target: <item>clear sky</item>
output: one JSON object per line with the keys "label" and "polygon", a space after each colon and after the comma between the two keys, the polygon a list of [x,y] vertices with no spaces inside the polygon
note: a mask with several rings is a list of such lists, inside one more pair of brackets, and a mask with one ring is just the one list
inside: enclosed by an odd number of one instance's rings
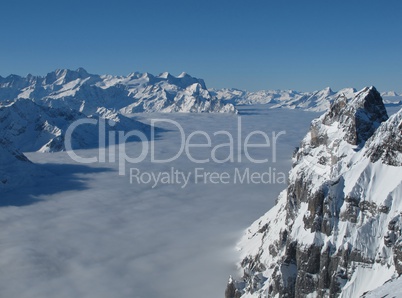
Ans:
{"label": "clear sky", "polygon": [[15,0],[3,1],[0,10],[1,33],[0,56],[0,76],[12,74],[25,75],[29,73],[43,75],[58,68],[73,68],[84,67],[89,73],[124,75],[136,71],[158,74],[167,70],[176,76],[184,70],[191,75],[205,79],[208,87],[235,87],[248,90],[271,89],[292,89],[302,91],[310,91],[330,86],[335,90],[345,87],[361,88],[367,85],[374,85],[381,91],[394,90],[402,93],[402,1],[398,0],[292,0],[245,0],[241,1],[211,0],[200,1],[184,0],[103,1],[81,0]]}

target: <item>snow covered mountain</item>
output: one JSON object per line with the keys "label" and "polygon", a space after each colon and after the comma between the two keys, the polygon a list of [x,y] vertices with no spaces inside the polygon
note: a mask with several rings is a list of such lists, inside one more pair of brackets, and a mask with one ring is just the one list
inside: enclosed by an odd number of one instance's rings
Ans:
{"label": "snow covered mountain", "polygon": [[148,73],[133,73],[127,76],[96,75],[90,74],[82,68],[76,70],[60,69],[50,73],[44,77],[29,75],[25,77],[11,75],[5,78],[0,77],[0,103],[5,104],[20,98],[31,99],[40,105],[58,108],[66,107],[88,115],[96,112],[98,108],[102,107],[113,110],[117,110],[123,113],[152,112],[212,112],[235,113],[236,109],[230,104],[222,104],[219,99],[212,96],[207,89],[203,80],[192,77],[184,72],[177,77],[164,73],[158,76],[154,76]]}
{"label": "snow covered mountain", "polygon": [[225,102],[229,102],[235,105],[267,104],[270,103],[277,104],[281,102],[286,102],[302,96],[302,93],[297,92],[292,90],[263,90],[252,92],[236,89],[230,88],[232,89],[223,88],[225,89],[210,89],[210,92],[219,99]]}
{"label": "snow covered mountain", "polygon": [[393,113],[402,107],[402,94],[399,94],[393,91],[387,91],[389,92],[385,92],[381,93],[381,95],[383,98],[383,99],[388,111],[391,113]]}
{"label": "snow covered mountain", "polygon": [[387,91],[385,92],[381,92],[381,96],[384,97],[393,97],[402,96],[402,94],[399,94],[394,91]]}
{"label": "snow covered mountain", "polygon": [[353,93],[357,91],[352,88],[346,88],[336,92],[333,91],[328,87],[322,90],[311,92],[299,92],[291,90],[263,90],[255,92],[250,92],[234,89],[230,89],[210,90],[217,98],[231,103],[235,105],[266,104],[272,104],[271,108],[279,108],[300,109],[308,111],[315,111],[319,112],[328,110],[332,101],[334,101],[337,97],[342,96],[349,98],[353,97]]}
{"label": "snow covered mountain", "polygon": [[[323,112],[327,111],[334,100],[339,97],[345,97],[349,99],[354,98],[356,90],[352,88],[345,88],[335,92],[328,87],[321,90],[310,92],[299,92],[291,90],[264,90],[253,92],[249,92],[237,89],[210,89],[211,93],[223,102],[228,102],[234,105],[270,104],[272,109],[278,108],[301,109],[307,111]],[[392,91],[383,93],[385,103],[389,106],[393,106],[402,107],[402,97]]]}
{"label": "snow covered mountain", "polygon": [[[84,115],[83,113],[65,108],[57,108],[42,106],[28,99],[18,99],[8,104],[0,107],[0,138],[2,143],[13,147],[23,152],[31,152],[35,151],[44,152],[51,152],[64,150],[64,138],[67,128],[75,121],[81,119],[94,119],[99,121],[101,119],[113,121],[114,126],[110,126],[104,127],[110,130],[128,131],[133,130],[138,130],[148,135],[151,128],[147,125],[112,111],[105,108],[99,108],[91,115]],[[99,132],[99,125],[83,124],[75,128],[72,140],[72,147],[75,149],[92,148],[98,146]]]}
{"label": "snow covered mountain", "polygon": [[[190,76],[184,73],[176,77],[166,73],[156,76],[147,73],[143,74],[135,73],[125,77],[92,75],[80,68],[74,71],[66,69],[57,70],[48,74],[44,77],[29,75],[25,77],[11,75],[5,78],[0,77],[0,141],[2,145],[2,156],[0,162],[3,188],[12,188],[18,186],[26,185],[30,179],[31,175],[23,170],[36,167],[18,152],[51,152],[64,150],[66,131],[75,120],[97,120],[97,125],[81,124],[74,131],[72,142],[73,149],[95,148],[99,146],[99,122],[108,120],[104,140],[108,142],[108,131],[126,131],[138,130],[149,136],[151,127],[122,114],[128,113],[145,112],[205,112],[236,113],[234,106],[230,104],[223,104],[211,95],[206,88],[204,81]],[[10,179],[15,173],[15,179]]]}
{"label": "snow covered mountain", "polygon": [[242,281],[230,280],[226,292],[226,297],[317,297],[357,297],[380,286],[390,279],[402,274],[402,110],[388,118],[381,96],[372,86],[357,92],[351,100],[345,96],[336,98],[328,112],[312,122],[310,130],[301,143],[293,158],[293,165],[289,175],[289,185],[279,196],[274,207],[249,227],[239,245],[243,259],[240,265],[244,273]]}

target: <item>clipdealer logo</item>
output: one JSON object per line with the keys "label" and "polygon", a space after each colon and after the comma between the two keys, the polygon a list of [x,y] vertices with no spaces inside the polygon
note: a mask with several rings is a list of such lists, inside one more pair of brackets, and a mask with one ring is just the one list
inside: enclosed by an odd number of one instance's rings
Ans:
{"label": "clipdealer logo", "polygon": [[[281,136],[285,135],[286,131],[266,133],[260,130],[254,130],[243,136],[242,129],[242,119],[239,115],[235,135],[226,130],[219,130],[211,133],[201,130],[193,131],[187,135],[179,122],[169,119],[151,119],[149,137],[142,131],[137,129],[129,131],[118,131],[114,129],[115,122],[103,119],[80,119],[72,123],[68,128],[65,135],[65,148],[70,158],[79,163],[87,164],[98,163],[118,163],[119,175],[124,176],[128,173],[132,184],[149,184],[153,189],[161,184],[177,184],[184,188],[191,181],[196,184],[226,184],[233,183],[262,184],[286,183],[286,175],[281,172],[276,172],[276,168],[267,165],[277,163],[277,144]],[[74,131],[82,125],[89,125],[98,126],[98,151],[96,155],[89,157],[80,156],[73,148]],[[158,144],[156,133],[157,127],[174,126],[179,146],[170,156],[157,156]],[[172,167],[167,171],[141,171],[139,165],[146,160],[154,164],[171,164],[184,156],[195,166],[193,170],[185,172]],[[234,163],[233,171],[212,172],[205,169],[202,165],[211,163],[220,164]],[[127,145],[130,138],[137,138],[141,150],[131,153]],[[266,164],[265,170],[261,172],[241,167],[245,162],[249,164]],[[262,157],[253,155],[255,149],[267,150]],[[208,153],[208,156],[196,157],[195,150],[202,150]],[[127,170],[128,165],[138,165],[135,167],[131,167]]]}

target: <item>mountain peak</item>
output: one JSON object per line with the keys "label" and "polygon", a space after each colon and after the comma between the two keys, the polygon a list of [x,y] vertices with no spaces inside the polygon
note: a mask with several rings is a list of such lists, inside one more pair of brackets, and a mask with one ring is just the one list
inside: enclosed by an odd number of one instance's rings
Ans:
{"label": "mountain peak", "polygon": [[178,78],[182,78],[190,76],[191,75],[189,75],[185,72],[181,72],[183,73],[179,74]]}
{"label": "mountain peak", "polygon": [[150,79],[148,80],[154,79],[154,76],[151,74],[147,72],[146,72],[142,74],[141,78],[144,79]]}
{"label": "mountain peak", "polygon": [[167,79],[171,77],[174,77],[168,72],[164,72],[160,74],[156,77],[160,78]]}
{"label": "mountain peak", "polygon": [[361,143],[366,141],[374,132],[382,122],[388,119],[388,116],[381,96],[374,86],[364,88],[355,94],[355,96],[350,100],[344,96],[338,96],[332,104],[329,111],[323,116],[323,124],[330,125],[337,121],[345,134],[345,140],[352,145],[358,145]]}
{"label": "mountain peak", "polygon": [[84,68],[80,67],[75,71],[78,73],[82,75],[88,75],[88,73]]}
{"label": "mountain peak", "polygon": [[47,74],[45,78],[44,83],[45,85],[52,84],[61,85],[73,81],[77,79],[84,79],[89,77],[91,75],[83,68],[78,68],[77,70],[63,69],[57,69],[54,71]]}
{"label": "mountain peak", "polygon": [[322,89],[322,92],[326,93],[331,94],[333,93],[332,89],[328,86],[329,87],[324,87],[326,88]]}

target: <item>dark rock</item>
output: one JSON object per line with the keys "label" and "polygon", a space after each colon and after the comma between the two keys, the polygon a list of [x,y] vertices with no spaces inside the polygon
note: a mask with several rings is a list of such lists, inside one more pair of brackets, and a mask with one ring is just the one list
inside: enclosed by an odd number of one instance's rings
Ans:
{"label": "dark rock", "polygon": [[401,239],[394,245],[393,250],[394,258],[394,262],[396,270],[399,275],[402,275],[402,241]]}
{"label": "dark rock", "polygon": [[235,298],[236,292],[236,288],[233,282],[229,282],[227,285],[225,292],[225,298]]}
{"label": "dark rock", "polygon": [[357,218],[359,214],[360,210],[359,206],[360,200],[359,198],[347,197],[344,200],[346,204],[346,210],[340,214],[340,219],[344,221],[349,221],[353,223],[357,223]]}
{"label": "dark rock", "polygon": [[378,208],[378,212],[384,213],[388,214],[389,212],[389,207],[384,205],[380,205]]}
{"label": "dark rock", "polygon": [[358,145],[370,138],[381,122],[387,120],[388,116],[381,96],[374,87],[362,89],[361,93],[367,92],[367,95],[363,97],[358,95],[348,103],[346,98],[339,98],[331,105],[330,110],[324,117],[323,124],[330,125],[336,121],[342,123],[343,130],[346,132],[346,141],[353,145]]}
{"label": "dark rock", "polygon": [[315,274],[319,273],[320,267],[321,250],[321,246],[312,245],[307,248],[303,247],[298,247],[296,253],[297,267],[298,269],[310,274]]}
{"label": "dark rock", "polygon": [[307,229],[311,229],[311,232],[321,231],[322,220],[323,212],[323,208],[324,204],[325,194],[324,190],[320,189],[320,190],[311,195],[310,194],[310,199],[308,202],[308,215],[305,215],[304,220],[305,228]]}

